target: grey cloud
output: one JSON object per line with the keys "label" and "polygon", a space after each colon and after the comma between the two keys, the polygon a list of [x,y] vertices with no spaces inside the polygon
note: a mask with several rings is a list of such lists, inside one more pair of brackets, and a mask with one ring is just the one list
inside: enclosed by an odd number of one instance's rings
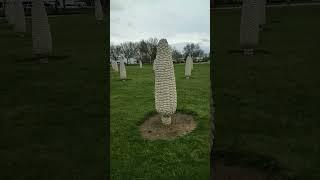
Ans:
{"label": "grey cloud", "polygon": [[[113,41],[117,42],[128,41],[133,41],[143,39],[147,39],[151,37],[163,38],[167,38],[170,43],[190,42],[195,42],[207,44],[210,42],[210,23],[209,25],[210,17],[209,8],[210,0],[201,0],[197,1],[191,0],[116,0],[110,0],[111,6],[110,19],[111,17],[110,32],[114,32],[123,37],[115,36],[111,37]],[[207,7],[208,11],[205,11]]]}
{"label": "grey cloud", "polygon": [[202,38],[201,41],[204,42],[210,42],[210,40],[205,38]]}

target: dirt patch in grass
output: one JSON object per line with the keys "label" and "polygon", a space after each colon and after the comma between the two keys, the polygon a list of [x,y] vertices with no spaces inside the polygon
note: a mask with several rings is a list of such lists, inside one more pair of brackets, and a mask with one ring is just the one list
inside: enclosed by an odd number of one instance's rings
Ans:
{"label": "dirt patch in grass", "polygon": [[170,125],[164,125],[161,121],[161,115],[157,114],[150,116],[140,125],[139,129],[141,134],[143,138],[151,140],[163,139],[168,140],[174,139],[174,138],[185,135],[189,133],[196,128],[197,124],[195,121],[193,116],[189,114],[185,114],[179,112],[171,116],[172,120],[172,124]]}

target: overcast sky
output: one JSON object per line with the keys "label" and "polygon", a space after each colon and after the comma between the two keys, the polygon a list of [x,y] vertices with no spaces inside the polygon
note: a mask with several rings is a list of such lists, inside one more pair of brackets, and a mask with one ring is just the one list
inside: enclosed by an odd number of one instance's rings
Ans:
{"label": "overcast sky", "polygon": [[210,45],[210,0],[111,0],[110,25],[110,43],[119,44],[126,41],[139,41],[142,39],[147,39],[151,37],[155,37],[159,39],[166,38],[169,44],[175,46],[180,50],[187,43],[199,43],[201,48],[208,52]]}

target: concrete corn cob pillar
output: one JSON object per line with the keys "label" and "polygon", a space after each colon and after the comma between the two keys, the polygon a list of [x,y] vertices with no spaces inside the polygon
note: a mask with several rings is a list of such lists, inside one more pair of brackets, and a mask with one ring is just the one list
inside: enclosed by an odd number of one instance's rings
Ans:
{"label": "concrete corn cob pillar", "polygon": [[193,60],[191,56],[190,58],[191,70],[193,70]]}
{"label": "concrete corn cob pillar", "polygon": [[118,72],[118,67],[117,63],[118,62],[112,61],[112,66],[115,72]]}
{"label": "concrete corn cob pillar", "polygon": [[157,51],[156,59],[158,59],[154,62],[155,70],[155,106],[158,113],[161,114],[161,120],[163,124],[167,125],[171,125],[171,115],[175,113],[177,105],[177,100],[176,85],[174,69],[171,52],[168,43],[166,39],[161,39],[158,44]]}
{"label": "concrete corn cob pillar", "polygon": [[95,0],[95,16],[97,21],[102,21],[103,19],[103,13],[101,4],[100,0]]}
{"label": "concrete corn cob pillar", "polygon": [[25,15],[24,8],[22,4],[22,1],[20,0],[15,0],[15,24],[14,28],[15,32],[21,33],[25,33],[26,32]]}
{"label": "concrete corn cob pillar", "polygon": [[141,69],[142,67],[142,61],[140,59],[139,63]]}
{"label": "concrete corn cob pillar", "polygon": [[111,66],[114,71],[115,69],[114,62],[115,61],[111,60]]}
{"label": "concrete corn cob pillar", "polygon": [[33,55],[36,56],[47,56],[51,54],[52,52],[52,39],[51,35],[50,26],[48,22],[48,19],[46,11],[44,4],[42,0],[33,0],[32,3],[32,30],[33,50]]}
{"label": "concrete corn cob pillar", "polygon": [[115,67],[113,59],[111,62],[111,66],[114,71],[115,69]]}
{"label": "concrete corn cob pillar", "polygon": [[125,65],[124,60],[122,57],[120,60],[120,79],[122,80],[126,80],[127,78]]}
{"label": "concrete corn cob pillar", "polygon": [[188,80],[191,75],[191,70],[192,66],[191,68],[192,64],[191,66],[192,60],[190,56],[188,56],[186,60],[185,67],[185,76]]}
{"label": "concrete corn cob pillar", "polygon": [[119,71],[118,64],[118,63],[114,61],[114,63],[115,71],[118,72]]}
{"label": "concrete corn cob pillar", "polygon": [[258,45],[259,35],[259,24],[257,6],[257,0],[243,0],[242,8],[241,13],[240,35],[240,45],[244,51],[245,56],[246,55],[252,55],[253,53],[254,48]]}
{"label": "concrete corn cob pillar", "polygon": [[153,62],[153,71],[155,71],[155,66],[156,58]]}
{"label": "concrete corn cob pillar", "polygon": [[258,18],[259,16],[259,26],[261,30],[266,23],[266,0],[257,0],[258,14],[259,12]]}

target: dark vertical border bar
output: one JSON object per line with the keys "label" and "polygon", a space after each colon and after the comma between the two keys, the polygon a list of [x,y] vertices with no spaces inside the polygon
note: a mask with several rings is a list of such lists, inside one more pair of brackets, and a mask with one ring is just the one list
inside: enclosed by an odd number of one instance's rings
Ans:
{"label": "dark vertical border bar", "polygon": [[215,167],[214,169],[214,149],[213,151],[214,145],[214,134],[215,130],[214,119],[215,106],[214,99],[215,96],[214,89],[213,73],[216,71],[214,71],[214,67],[213,51],[213,35],[212,37],[213,31],[213,22],[214,16],[213,12],[214,4],[214,0],[210,0],[210,80],[211,84],[210,85],[211,89],[211,93],[210,106],[211,106],[210,111],[210,128],[211,126],[210,137],[211,137],[210,144],[211,149],[210,150],[210,175],[212,180],[214,176]]}
{"label": "dark vertical border bar", "polygon": [[106,150],[107,148],[106,155],[106,163],[107,179],[110,179],[110,62],[109,64],[110,57],[109,53],[110,45],[110,1],[108,0],[104,0],[105,4],[104,10],[105,8],[106,22],[106,48],[106,57],[105,61],[106,65],[106,88],[107,86],[106,93],[106,106],[107,104],[106,110],[107,114],[106,121]]}

